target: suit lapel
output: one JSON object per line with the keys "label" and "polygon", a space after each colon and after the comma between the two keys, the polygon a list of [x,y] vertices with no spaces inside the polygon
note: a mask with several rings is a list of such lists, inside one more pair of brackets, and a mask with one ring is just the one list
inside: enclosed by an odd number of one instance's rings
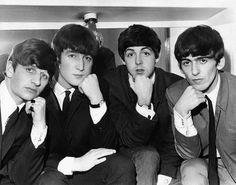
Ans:
{"label": "suit lapel", "polygon": [[3,140],[2,145],[2,158],[3,160],[6,154],[9,150],[13,144],[17,135],[24,135],[25,132],[27,132],[27,128],[28,126],[32,127],[29,125],[28,124],[28,119],[27,115],[24,110],[25,108],[23,107],[20,112],[17,120],[15,120],[15,124],[14,122],[9,129],[4,132],[2,139]]}
{"label": "suit lapel", "polygon": [[64,122],[60,120],[64,120],[63,115],[58,102],[56,97],[54,93],[51,88],[51,90],[50,93],[47,98],[46,104],[47,112],[48,115],[46,116],[50,115],[51,118],[52,116],[54,120],[59,124],[63,124]]}
{"label": "suit lapel", "polygon": [[[124,95],[122,96],[127,96],[123,98],[120,99],[127,101],[125,100],[128,100],[128,102],[124,102],[125,105],[127,105],[131,106],[131,109],[136,106],[137,101],[137,97],[136,95],[130,86],[129,81],[128,71],[125,65],[123,68],[123,70],[119,70],[119,78],[122,88],[124,91],[124,92],[119,94],[118,97]],[[119,93],[118,91],[117,93]]]}
{"label": "suit lapel", "polygon": [[226,124],[224,122],[224,115],[221,114],[224,114],[228,103],[229,97],[229,93],[228,88],[229,90],[228,82],[224,73],[222,72],[221,74],[220,72],[221,82],[217,98],[216,109],[215,116],[216,124],[216,128],[218,128],[218,123],[222,124]]}

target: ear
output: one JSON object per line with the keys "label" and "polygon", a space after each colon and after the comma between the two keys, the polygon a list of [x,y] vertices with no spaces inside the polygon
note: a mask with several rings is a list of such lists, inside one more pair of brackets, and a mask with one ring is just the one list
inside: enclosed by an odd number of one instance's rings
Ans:
{"label": "ear", "polygon": [[6,64],[6,76],[10,78],[12,77],[14,73],[14,69],[12,65],[12,61],[10,60],[8,60]]}
{"label": "ear", "polygon": [[224,68],[225,64],[225,58],[223,57],[219,62],[217,65],[217,69],[220,70]]}
{"label": "ear", "polygon": [[126,63],[120,56],[120,60],[124,66],[125,64],[126,66]]}
{"label": "ear", "polygon": [[155,64],[157,64],[159,62],[160,56],[159,57],[155,59]]}

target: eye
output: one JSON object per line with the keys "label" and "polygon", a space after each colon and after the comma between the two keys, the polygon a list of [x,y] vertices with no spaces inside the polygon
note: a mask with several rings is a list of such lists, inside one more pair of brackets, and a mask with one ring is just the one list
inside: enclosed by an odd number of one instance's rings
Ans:
{"label": "eye", "polygon": [[132,52],[126,52],[125,55],[126,57],[130,57],[134,56],[134,53]]}
{"label": "eye", "polygon": [[49,79],[49,75],[44,73],[42,73],[41,76],[44,80],[48,80]]}
{"label": "eye", "polygon": [[190,65],[190,61],[186,60],[184,60],[181,62],[182,66],[189,66]]}
{"label": "eye", "polygon": [[200,63],[204,64],[207,63],[208,59],[207,61],[207,58],[202,58],[200,61]]}
{"label": "eye", "polygon": [[86,55],[84,56],[83,57],[83,61],[87,63],[89,63],[93,61],[93,58],[91,56],[87,55]]}
{"label": "eye", "polygon": [[144,56],[150,56],[152,54],[148,51],[145,51],[143,52]]}
{"label": "eye", "polygon": [[34,73],[36,71],[35,68],[31,67],[26,67],[25,70],[29,73]]}
{"label": "eye", "polygon": [[72,54],[68,54],[68,57],[71,58],[76,58],[76,55],[71,53]]}

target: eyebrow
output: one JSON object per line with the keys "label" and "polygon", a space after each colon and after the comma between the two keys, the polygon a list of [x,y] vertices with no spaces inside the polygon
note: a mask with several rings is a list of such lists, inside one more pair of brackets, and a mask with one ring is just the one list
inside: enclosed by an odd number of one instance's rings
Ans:
{"label": "eyebrow", "polygon": [[[214,57],[210,55],[206,55],[204,56],[199,56],[195,58],[197,60],[205,58],[209,58],[209,59]],[[180,60],[186,60],[191,61],[191,60],[187,58],[183,58]]]}
{"label": "eyebrow", "polygon": [[[149,49],[149,50],[153,51],[150,47],[146,46],[145,45],[142,49],[141,47],[141,50]],[[135,50],[131,48],[127,48],[125,51],[125,52],[131,50],[129,51],[133,51]],[[132,46],[130,47],[134,47],[136,46]]]}

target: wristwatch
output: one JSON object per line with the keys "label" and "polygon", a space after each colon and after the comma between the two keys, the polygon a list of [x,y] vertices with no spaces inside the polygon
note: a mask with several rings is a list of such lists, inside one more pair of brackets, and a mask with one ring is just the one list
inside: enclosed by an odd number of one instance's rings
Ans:
{"label": "wristwatch", "polygon": [[91,104],[90,102],[90,107],[93,108],[100,108],[101,107],[103,103],[106,103],[104,102],[106,101],[102,100],[97,104]]}

